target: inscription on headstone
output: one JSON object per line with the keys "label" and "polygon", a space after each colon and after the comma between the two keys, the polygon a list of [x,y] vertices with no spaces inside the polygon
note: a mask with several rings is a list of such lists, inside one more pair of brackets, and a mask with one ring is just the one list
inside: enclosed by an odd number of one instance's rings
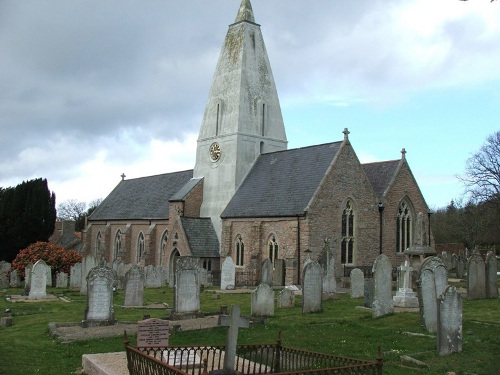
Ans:
{"label": "inscription on headstone", "polygon": [[47,267],[46,263],[42,260],[38,260],[33,266],[31,273],[30,284],[30,288],[29,299],[41,299],[46,298],[47,274]]}
{"label": "inscription on headstone", "polygon": [[193,257],[177,257],[176,261],[175,274],[174,297],[174,309],[173,313],[175,318],[180,318],[184,317],[188,314],[200,314],[200,291],[198,259]]}
{"label": "inscription on headstone", "polygon": [[222,263],[221,268],[221,290],[225,290],[227,289],[235,286],[235,264],[232,258],[233,257],[227,256]]}
{"label": "inscription on headstone", "polygon": [[454,286],[447,286],[439,300],[438,314],[437,347],[438,353],[441,355],[447,355],[456,352],[462,352],[462,302],[461,297]]}
{"label": "inscription on headstone", "polygon": [[167,347],[169,340],[169,321],[155,318],[143,320],[138,322],[137,333],[137,346],[142,347]]}
{"label": "inscription on headstone", "polygon": [[124,306],[143,306],[144,282],[144,273],[142,269],[138,265],[134,265],[127,273],[125,277],[125,285]]}
{"label": "inscription on headstone", "polygon": [[304,269],[303,285],[302,308],[302,313],[309,313],[322,311],[322,288],[323,284],[322,275],[323,271],[321,267],[318,262],[312,261],[306,265]]}
{"label": "inscription on headstone", "polygon": [[87,277],[87,308],[85,314],[85,319],[82,323],[82,326],[86,327],[96,325],[114,324],[113,292],[114,274],[111,268],[104,266],[99,266],[90,270],[90,271]]}
{"label": "inscription on headstone", "polygon": [[394,312],[394,306],[392,296],[392,266],[390,260],[385,254],[381,254],[376,259],[373,266],[374,282],[374,297],[372,307],[372,317],[378,317],[383,316]]}

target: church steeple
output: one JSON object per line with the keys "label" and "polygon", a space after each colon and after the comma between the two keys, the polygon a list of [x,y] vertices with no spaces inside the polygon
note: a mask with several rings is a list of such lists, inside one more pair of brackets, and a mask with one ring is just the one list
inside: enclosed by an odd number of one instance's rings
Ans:
{"label": "church steeple", "polygon": [[204,177],[204,192],[201,216],[210,216],[217,232],[220,227],[220,215],[261,153],[283,150],[287,148],[286,134],[275,84],[260,27],[255,20],[250,0],[242,0],[236,18],[236,22],[230,25],[217,64],[199,134],[194,177]]}
{"label": "church steeple", "polygon": [[251,4],[249,0],[242,0],[235,22],[235,23],[243,21],[249,21],[253,23],[255,23],[255,21]]}

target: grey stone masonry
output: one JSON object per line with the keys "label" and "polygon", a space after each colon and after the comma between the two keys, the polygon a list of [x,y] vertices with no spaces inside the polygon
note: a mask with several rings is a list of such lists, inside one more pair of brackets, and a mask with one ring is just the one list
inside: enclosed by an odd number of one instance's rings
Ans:
{"label": "grey stone masonry", "polygon": [[306,265],[304,269],[304,273],[302,285],[302,312],[307,313],[318,312],[322,311],[322,295],[323,279],[322,281],[323,271],[319,263],[315,261],[312,261]]}
{"label": "grey stone masonry", "polygon": [[472,254],[469,258],[467,262],[467,275],[466,282],[467,294],[467,298],[472,300],[477,299],[482,299],[486,298],[486,291],[485,268],[485,264],[483,259],[478,251],[474,250]]}
{"label": "grey stone masonry", "polygon": [[462,338],[463,334],[462,329],[462,300],[460,295],[454,286],[447,286],[439,299],[438,306],[438,319],[437,342],[437,350],[440,355],[447,355],[456,352],[462,352]]}
{"label": "grey stone masonry", "polygon": [[392,296],[392,266],[390,260],[385,254],[381,254],[377,258],[374,263],[372,271],[374,275],[374,295],[372,307],[372,317],[378,317],[390,314],[394,312],[394,306]]}
{"label": "grey stone masonry", "polygon": [[497,284],[497,260],[494,251],[489,251],[486,257],[486,298],[498,298],[499,294]]}

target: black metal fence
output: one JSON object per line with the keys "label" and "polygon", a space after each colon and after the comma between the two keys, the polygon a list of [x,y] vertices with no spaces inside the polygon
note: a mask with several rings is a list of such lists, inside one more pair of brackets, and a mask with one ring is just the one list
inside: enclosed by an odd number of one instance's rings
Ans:
{"label": "black metal fence", "polygon": [[[284,347],[278,344],[238,345],[235,363],[235,370],[243,374],[253,375],[262,374],[308,374],[313,375],[336,374],[369,374],[378,375],[382,374],[382,357],[379,348],[377,358],[372,361],[312,352]],[[224,346],[197,346],[187,347],[183,346],[169,347],[133,347],[126,344],[128,367],[130,375],[143,375],[147,374],[162,375],[203,375],[214,370],[219,370],[223,368]]]}
{"label": "black metal fence", "polygon": [[[256,286],[260,283],[254,272],[250,271],[236,271],[235,276],[235,281],[236,287],[241,287]],[[210,271],[212,283],[215,286],[220,286],[221,280],[221,270],[217,271]]]}

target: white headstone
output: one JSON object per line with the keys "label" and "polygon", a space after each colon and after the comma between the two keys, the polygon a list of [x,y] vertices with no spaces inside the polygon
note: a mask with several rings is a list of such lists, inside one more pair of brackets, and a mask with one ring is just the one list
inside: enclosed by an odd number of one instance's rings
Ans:
{"label": "white headstone", "polygon": [[232,258],[233,257],[227,256],[222,263],[221,268],[221,290],[225,290],[229,287],[234,287],[235,285],[235,264]]}
{"label": "white headstone", "polygon": [[364,297],[364,275],[362,270],[358,268],[356,268],[351,271],[350,278],[351,294],[351,298],[360,298]]}
{"label": "white headstone", "polygon": [[38,260],[33,266],[30,279],[31,279],[30,288],[29,299],[41,299],[46,298],[47,274],[47,267],[46,263],[42,260]]}
{"label": "white headstone", "polygon": [[198,269],[198,259],[193,257],[176,257],[174,295],[174,313],[179,314],[200,313],[200,287]]}
{"label": "white headstone", "polygon": [[163,286],[163,268],[160,266],[149,265],[149,266],[144,267],[145,283],[145,288],[159,288]]}
{"label": "white headstone", "polygon": [[114,277],[114,273],[111,268],[104,266],[99,266],[90,270],[86,280],[88,286],[87,289],[87,308],[85,314],[85,319],[82,324],[85,326],[112,324],[114,323],[113,291]]}
{"label": "white headstone", "polygon": [[419,283],[419,305],[422,324],[426,329],[429,332],[433,333],[437,331],[438,312],[437,300],[442,294],[447,284],[447,272],[445,266],[439,257],[427,257],[421,265],[419,272],[418,285]]}
{"label": "white headstone", "polygon": [[272,288],[267,284],[261,284],[252,292],[251,303],[251,316],[274,316],[274,292]]}

